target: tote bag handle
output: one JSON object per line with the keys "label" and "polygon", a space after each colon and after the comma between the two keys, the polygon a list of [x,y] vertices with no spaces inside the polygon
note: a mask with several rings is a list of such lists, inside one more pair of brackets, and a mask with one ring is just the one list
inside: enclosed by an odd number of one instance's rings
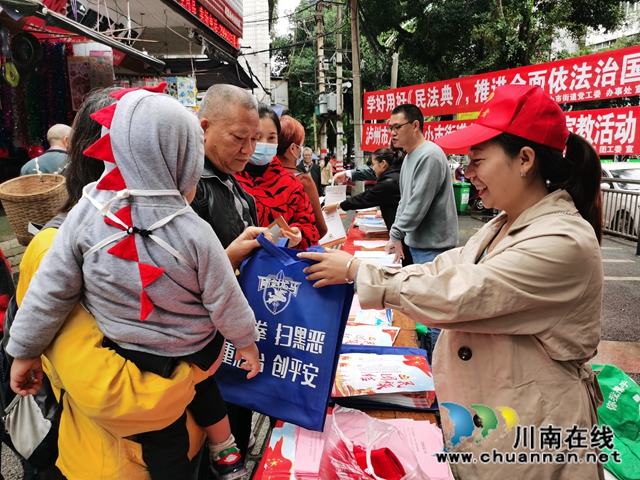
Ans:
{"label": "tote bag handle", "polygon": [[[271,242],[261,233],[256,239],[265,250],[272,256],[286,266],[290,266],[297,263],[302,261],[292,257],[282,250],[282,246],[280,245],[276,246]],[[319,246],[312,246],[305,251],[312,252],[318,252],[323,253],[324,251],[323,247]]]}

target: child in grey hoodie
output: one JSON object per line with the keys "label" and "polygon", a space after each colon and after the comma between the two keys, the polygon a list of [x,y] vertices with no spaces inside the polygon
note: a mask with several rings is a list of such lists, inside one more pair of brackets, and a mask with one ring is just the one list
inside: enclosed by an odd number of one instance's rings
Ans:
{"label": "child in grey hoodie", "polygon": [[[103,137],[84,153],[106,161],[105,172],[99,181],[86,187],[83,197],[68,215],[32,281],[11,328],[11,338],[5,350],[14,358],[11,374],[11,388],[20,395],[35,393],[43,374],[39,358],[78,301],[94,316],[105,339],[103,344],[147,371],[170,377],[177,361],[188,361],[207,371],[216,360],[223,342],[222,334],[233,343],[250,379],[260,370],[255,318],[239,287],[227,256],[210,225],[198,217],[189,205],[203,169],[204,149],[203,132],[196,117],[171,97],[142,90],[122,90],[111,95],[121,100],[91,116],[103,126]],[[246,473],[229,427],[225,404],[212,376],[195,386],[195,396],[188,408],[208,435],[213,471],[225,480],[238,478]],[[174,424],[155,432],[142,432],[136,437],[143,447],[143,455],[153,480],[189,478],[188,439],[184,413]]]}

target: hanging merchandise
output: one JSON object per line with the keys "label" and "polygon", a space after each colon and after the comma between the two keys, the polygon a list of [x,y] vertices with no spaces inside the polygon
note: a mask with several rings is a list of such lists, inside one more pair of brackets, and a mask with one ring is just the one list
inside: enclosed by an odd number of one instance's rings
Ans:
{"label": "hanging merchandise", "polygon": [[197,91],[196,86],[196,81],[194,77],[177,77],[177,99],[183,106],[188,107],[196,107],[197,105],[196,95]]}
{"label": "hanging merchandise", "polygon": [[91,89],[104,88],[111,87],[114,82],[113,56],[111,51],[97,50],[90,50],[89,65],[90,83]]}
{"label": "hanging merchandise", "polygon": [[74,111],[78,111],[81,108],[84,97],[91,90],[89,61],[89,57],[72,56],[67,58],[69,80],[72,102],[72,107]]}
{"label": "hanging merchandise", "polygon": [[42,59],[42,49],[39,41],[34,35],[25,32],[21,32],[12,37],[10,48],[13,62],[19,72],[23,74],[27,74],[33,72]]}
{"label": "hanging merchandise", "polygon": [[17,86],[20,80],[20,76],[16,67],[12,61],[12,56],[9,30],[4,26],[0,28],[0,39],[2,43],[2,66],[3,76],[7,82],[13,87]]}

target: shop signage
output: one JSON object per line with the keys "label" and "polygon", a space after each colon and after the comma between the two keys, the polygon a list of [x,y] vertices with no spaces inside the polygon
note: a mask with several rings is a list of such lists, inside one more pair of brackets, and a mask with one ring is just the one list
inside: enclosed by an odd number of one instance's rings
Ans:
{"label": "shop signage", "polygon": [[233,17],[234,11],[222,0],[172,0],[196,18],[210,29],[214,33],[219,36],[236,49],[239,49],[239,39],[242,35],[242,18],[238,17],[230,20],[225,12],[225,7],[229,15]]}
{"label": "shop signage", "polygon": [[538,85],[558,103],[570,103],[640,95],[640,45],[628,48],[529,66],[448,80],[381,91],[368,92],[364,94],[363,115],[364,120],[387,120],[395,106],[406,103],[414,104],[421,108],[425,116],[434,116],[479,111],[491,92],[497,87],[507,84],[523,84]]}
{"label": "shop signage", "polygon": [[226,26],[235,34],[242,39],[243,33],[243,23],[242,2],[239,6],[240,8],[238,11],[238,6],[233,5],[234,1],[222,0],[200,0],[200,2],[208,11],[212,13]]}
{"label": "shop signage", "polygon": [[[596,149],[600,155],[640,155],[640,135],[637,130],[637,122],[640,117],[640,107],[623,107],[593,110],[572,111],[565,113],[567,124],[569,130],[586,138]],[[386,124],[378,123],[376,124],[365,124],[363,130],[362,150],[372,152],[379,148],[388,147],[391,137]],[[425,138],[432,141],[437,138],[472,124],[472,120],[457,121],[425,122],[424,127]],[[447,151],[447,153],[468,153],[468,148],[460,151]]]}

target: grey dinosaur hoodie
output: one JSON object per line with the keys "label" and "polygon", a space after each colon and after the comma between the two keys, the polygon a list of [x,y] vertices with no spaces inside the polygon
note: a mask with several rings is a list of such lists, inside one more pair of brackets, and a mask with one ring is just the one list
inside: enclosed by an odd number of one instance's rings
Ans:
{"label": "grey dinosaur hoodie", "polygon": [[[137,253],[138,261],[121,259],[107,251],[119,242],[112,242],[83,258],[86,252],[101,241],[123,230],[109,223],[88,198],[82,198],[69,213],[29,286],[12,327],[7,352],[17,358],[34,359],[49,345],[68,314],[79,301],[94,315],[103,334],[125,348],[167,356],[182,356],[197,352],[213,338],[217,329],[239,349],[250,345],[257,337],[254,315],[239,287],[227,256],[210,225],[190,209],[151,233],[175,249],[186,261],[180,260],[151,239],[134,233],[135,249],[129,249],[129,258]],[[116,165],[108,162],[102,179],[118,167],[129,190],[177,190],[184,196],[196,186],[203,168],[203,133],[197,118],[171,97],[140,90],[125,94],[118,102],[109,132]],[[186,207],[186,201],[181,195],[129,196],[125,194],[109,206],[113,214],[131,209],[132,226],[144,229]],[[143,289],[153,305],[152,312],[141,321],[141,298],[143,287],[138,263],[164,269],[164,273]],[[116,195],[116,191],[96,189],[94,184],[88,195],[103,205]]]}

